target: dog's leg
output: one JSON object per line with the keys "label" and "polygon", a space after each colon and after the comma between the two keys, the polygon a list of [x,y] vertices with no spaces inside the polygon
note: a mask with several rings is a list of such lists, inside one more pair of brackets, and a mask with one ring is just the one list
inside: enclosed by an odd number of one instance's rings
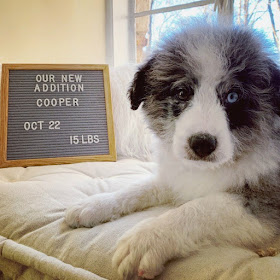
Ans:
{"label": "dog's leg", "polygon": [[102,193],[94,195],[67,209],[65,215],[65,219],[68,225],[72,227],[92,227],[98,224],[116,219],[121,216],[126,214],[144,209],[149,207],[167,203],[171,201],[172,196],[168,188],[158,187],[153,178],[144,182],[139,185],[134,186],[110,193]]}
{"label": "dog's leg", "polygon": [[260,244],[267,238],[271,238],[273,231],[268,225],[264,225],[254,216],[248,212],[244,207],[241,199],[237,196],[225,193],[220,193],[191,201],[175,209],[170,210],[159,217],[147,219],[138,224],[133,228],[124,234],[119,241],[113,259],[113,266],[118,269],[119,274],[125,279],[133,279],[138,276],[149,279],[153,279],[154,277],[162,272],[165,262],[176,257],[188,256],[188,254],[208,245],[225,245],[229,244],[236,245],[240,245],[249,247]]}

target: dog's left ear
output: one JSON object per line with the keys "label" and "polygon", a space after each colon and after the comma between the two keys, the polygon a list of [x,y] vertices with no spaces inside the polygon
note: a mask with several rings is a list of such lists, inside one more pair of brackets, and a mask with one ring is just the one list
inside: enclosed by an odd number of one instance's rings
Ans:
{"label": "dog's left ear", "polygon": [[280,116],[280,70],[279,66],[273,62],[270,64],[271,78],[271,85],[274,89],[274,93],[272,98],[273,104],[276,114]]}
{"label": "dog's left ear", "polygon": [[135,72],[134,78],[128,91],[128,95],[131,103],[131,109],[136,110],[137,110],[140,105],[145,99],[148,93],[148,89],[147,78],[150,73],[151,67],[154,59],[152,57],[150,60],[141,66],[140,67],[136,73]]}

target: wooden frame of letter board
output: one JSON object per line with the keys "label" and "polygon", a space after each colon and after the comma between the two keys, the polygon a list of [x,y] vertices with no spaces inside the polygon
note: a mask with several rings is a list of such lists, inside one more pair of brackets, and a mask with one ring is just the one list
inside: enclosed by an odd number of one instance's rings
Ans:
{"label": "wooden frame of letter board", "polygon": [[[43,165],[64,164],[75,163],[87,161],[116,161],[116,153],[114,132],[112,108],[108,65],[74,64],[2,64],[1,104],[1,108],[0,149],[0,167],[10,167]],[[9,84],[9,70],[102,70],[104,78],[104,86],[106,106],[107,126],[108,130],[109,154],[103,155],[76,156],[70,157],[46,158],[30,159],[8,160],[7,159],[8,112]]]}

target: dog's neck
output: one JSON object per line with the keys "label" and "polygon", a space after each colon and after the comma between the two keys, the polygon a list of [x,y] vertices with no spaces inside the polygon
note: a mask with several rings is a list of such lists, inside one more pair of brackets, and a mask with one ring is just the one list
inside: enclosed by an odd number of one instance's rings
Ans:
{"label": "dog's neck", "polygon": [[267,147],[257,153],[251,153],[241,158],[237,161],[222,165],[214,169],[209,168],[205,169],[185,165],[173,155],[173,151],[162,144],[160,145],[159,162],[159,179],[161,184],[168,185],[174,192],[175,198],[181,202],[187,201],[217,192],[226,191],[229,189],[242,188],[246,183],[255,184],[264,176],[275,173],[279,171],[279,156],[272,150]]}

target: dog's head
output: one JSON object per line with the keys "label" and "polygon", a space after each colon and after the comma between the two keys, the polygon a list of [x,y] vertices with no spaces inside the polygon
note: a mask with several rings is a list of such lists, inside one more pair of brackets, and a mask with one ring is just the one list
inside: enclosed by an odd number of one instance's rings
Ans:
{"label": "dog's head", "polygon": [[181,31],[166,39],[158,50],[154,52],[148,61],[141,66],[135,76],[129,92],[132,107],[135,111],[142,103],[151,128],[177,157],[185,163],[201,167],[216,167],[229,162],[236,161],[244,155],[256,150],[256,146],[275,145],[271,141],[273,134],[279,127],[280,99],[280,70],[267,53],[261,39],[254,32],[244,28],[203,25],[197,25]]}

